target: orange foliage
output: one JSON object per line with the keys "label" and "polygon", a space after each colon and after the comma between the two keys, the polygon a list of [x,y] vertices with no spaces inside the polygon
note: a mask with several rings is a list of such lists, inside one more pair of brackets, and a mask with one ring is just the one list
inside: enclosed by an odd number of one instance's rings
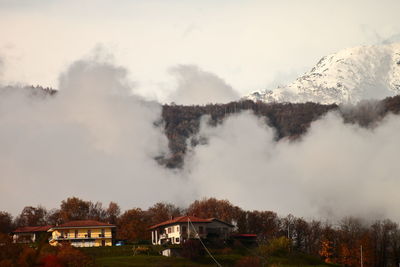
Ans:
{"label": "orange foliage", "polygon": [[333,242],[328,240],[323,240],[321,243],[321,247],[319,251],[319,255],[323,258],[326,263],[334,263],[334,251]]}

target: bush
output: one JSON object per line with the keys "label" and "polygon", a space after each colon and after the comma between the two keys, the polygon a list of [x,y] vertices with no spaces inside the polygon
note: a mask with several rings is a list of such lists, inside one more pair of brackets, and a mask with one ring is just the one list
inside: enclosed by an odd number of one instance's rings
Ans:
{"label": "bush", "polygon": [[240,259],[240,260],[236,262],[235,266],[238,267],[256,267],[260,266],[261,267],[262,265],[259,257],[251,256],[247,256]]}
{"label": "bush", "polygon": [[40,263],[42,267],[63,267],[62,263],[58,257],[56,255],[52,254],[49,254],[41,258]]}
{"label": "bush", "polygon": [[35,249],[29,247],[25,247],[22,251],[18,258],[17,263],[18,266],[25,267],[34,266],[36,263],[37,255],[37,251],[36,253]]}
{"label": "bush", "polygon": [[191,260],[195,260],[200,258],[200,257],[204,255],[204,250],[199,240],[189,239],[182,245],[182,256]]}
{"label": "bush", "polygon": [[69,267],[79,267],[90,266],[94,266],[94,263],[92,259],[77,249],[69,245],[63,245],[60,249],[57,255],[58,258],[63,265]]}
{"label": "bush", "polygon": [[267,246],[263,248],[264,252],[266,252],[267,255],[272,256],[283,256],[288,255],[291,250],[292,244],[291,240],[285,237],[278,237],[280,238],[275,238],[271,240]]}
{"label": "bush", "polygon": [[137,246],[139,247],[135,247],[131,250],[133,250],[133,255],[149,255],[151,250],[149,247],[143,246]]}

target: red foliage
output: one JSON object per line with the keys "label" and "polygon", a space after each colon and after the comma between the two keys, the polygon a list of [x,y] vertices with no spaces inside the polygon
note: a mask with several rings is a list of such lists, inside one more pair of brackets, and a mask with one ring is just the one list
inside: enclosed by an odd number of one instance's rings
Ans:
{"label": "red foliage", "polygon": [[262,265],[259,257],[251,256],[246,256],[237,261],[235,265],[237,267],[261,267]]}
{"label": "red foliage", "polygon": [[64,266],[60,260],[57,256],[53,254],[49,254],[49,255],[44,256],[40,261],[42,267],[64,267]]}

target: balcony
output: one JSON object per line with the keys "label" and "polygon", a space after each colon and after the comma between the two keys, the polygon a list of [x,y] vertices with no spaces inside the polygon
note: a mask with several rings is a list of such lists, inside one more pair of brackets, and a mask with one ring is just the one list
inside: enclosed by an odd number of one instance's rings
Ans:
{"label": "balcony", "polygon": [[112,238],[111,234],[110,236],[102,234],[98,234],[97,236],[92,234],[90,237],[87,234],[83,236],[76,236],[78,237],[72,236],[64,236],[50,237],[49,241],[50,240],[60,241],[75,240],[92,240],[97,239]]}
{"label": "balcony", "polygon": [[164,239],[168,238],[168,235],[165,233],[164,233],[160,235],[159,239]]}

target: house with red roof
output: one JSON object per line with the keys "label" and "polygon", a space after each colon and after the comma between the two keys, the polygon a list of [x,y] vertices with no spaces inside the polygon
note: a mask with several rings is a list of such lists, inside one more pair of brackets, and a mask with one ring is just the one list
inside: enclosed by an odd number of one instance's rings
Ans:
{"label": "house with red roof", "polygon": [[13,238],[13,242],[16,243],[33,243],[40,239],[41,236],[47,237],[48,233],[46,232],[53,226],[47,225],[49,226],[32,226],[20,227],[15,230],[12,232]]}
{"label": "house with red roof", "polygon": [[150,227],[153,245],[159,245],[168,243],[173,244],[180,244],[191,238],[200,238],[204,239],[206,238],[227,239],[233,230],[234,226],[231,224],[215,218],[208,218],[206,219],[193,216],[183,216],[159,223]]}
{"label": "house with red roof", "polygon": [[116,226],[111,224],[92,220],[80,220],[78,221],[72,221],[59,225],[52,227],[47,231],[51,233],[51,237],[49,241],[50,245],[56,246],[65,243],[69,243],[73,246],[78,247],[89,247],[108,246],[112,246],[114,242],[115,236],[115,232]]}

